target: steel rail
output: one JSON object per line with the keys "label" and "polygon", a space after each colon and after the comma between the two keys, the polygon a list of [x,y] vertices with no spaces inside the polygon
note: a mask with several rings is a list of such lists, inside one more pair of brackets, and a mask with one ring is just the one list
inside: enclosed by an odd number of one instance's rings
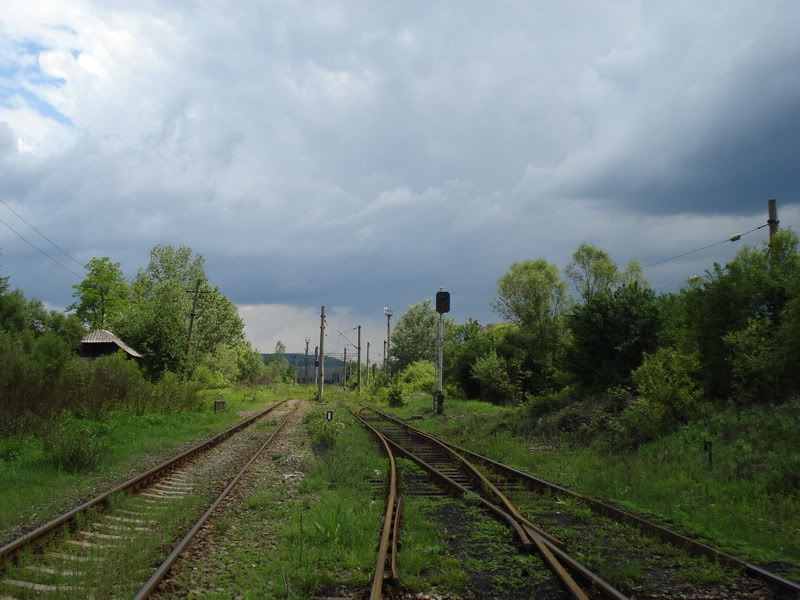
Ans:
{"label": "steel rail", "polygon": [[193,539],[220,504],[235,486],[249,468],[282,430],[290,418],[295,414],[299,407],[299,402],[282,421],[233,478],[205,512],[195,523],[186,535],[179,542],[150,578],[137,593],[133,600],[144,600],[152,594],[172,567],[182,552],[186,549]]}
{"label": "steel rail", "polygon": [[185,451],[89,500],[30,532],[22,536],[0,548],[0,573],[6,563],[10,560],[24,547],[43,543],[52,532],[62,526],[72,522],[75,517],[93,507],[102,508],[113,494],[132,491],[144,486],[187,459],[218,444],[232,435],[243,429],[288,401],[288,399],[279,402],[217,435]]}
{"label": "steel rail", "polygon": [[[565,563],[589,584],[600,590],[608,597],[614,600],[628,600],[626,596],[568,555],[549,539],[539,534],[537,530],[528,528],[529,521],[520,515],[521,521],[501,508],[479,496],[481,505],[498,515],[513,527],[525,549],[530,550],[534,545],[548,565],[561,581],[573,598],[582,600],[588,598],[560,563]],[[404,449],[392,440],[386,439],[400,453],[406,456],[449,486],[463,494],[469,493],[470,491],[412,453]],[[415,429],[373,408],[368,408],[377,414],[399,425],[430,442],[440,442],[435,437]],[[470,470],[477,470],[456,452],[450,452],[460,464],[469,465]],[[490,488],[502,495],[493,484]],[[508,505],[514,506],[503,496]],[[479,481],[486,481],[484,476]]]}
{"label": "steel rail", "polygon": [[397,471],[395,458],[387,439],[351,409],[349,409],[352,415],[373,432],[380,441],[389,460],[390,465],[389,480],[389,489],[382,531],[370,595],[370,600],[382,600],[384,584],[386,580],[386,568],[389,549],[391,544],[392,551],[389,569],[391,581],[396,584],[398,580],[396,561],[399,521],[400,497],[397,482]]}
{"label": "steel rail", "polygon": [[[574,498],[584,503],[595,513],[613,520],[634,526],[671,544],[681,548],[690,554],[712,560],[731,568],[739,569],[755,577],[771,583],[796,594],[800,594],[800,583],[795,582],[672,530],[652,522],[632,513],[552,483],[484,456],[442,439],[442,443],[465,455],[481,460],[493,468],[515,479],[526,483],[540,490],[551,491]],[[414,432],[425,433],[390,415],[381,412],[391,421],[403,426]]]}

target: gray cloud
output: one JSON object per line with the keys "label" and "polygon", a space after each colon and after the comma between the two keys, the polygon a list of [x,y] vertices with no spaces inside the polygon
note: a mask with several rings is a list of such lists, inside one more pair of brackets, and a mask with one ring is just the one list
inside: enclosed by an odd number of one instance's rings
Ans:
{"label": "gray cloud", "polygon": [[[0,34],[0,49],[6,54],[28,44],[15,59],[28,67],[0,71],[0,196],[81,260],[108,254],[133,275],[154,243],[186,243],[206,255],[211,276],[240,304],[312,307],[338,305],[368,316],[388,302],[399,308],[433,294],[442,284],[453,290],[457,316],[491,317],[487,308],[497,278],[512,261],[541,255],[561,265],[583,239],[605,246],[620,260],[662,258],[763,223],[765,199],[778,196],[788,225],[799,176],[790,161],[797,155],[800,45],[793,30],[800,8],[791,2],[693,3],[526,3],[394,6],[366,2],[342,3],[236,2],[221,12],[199,4],[178,5],[153,1],[142,4],[80,2],[68,13],[59,2],[37,6],[15,3]],[[9,234],[0,230],[4,273],[27,292],[59,305],[69,304],[72,278]],[[650,277],[663,286],[696,271],[694,262],[679,261]],[[45,244],[11,216],[8,221],[34,242]],[[25,99],[33,95],[49,107],[44,113]]]}

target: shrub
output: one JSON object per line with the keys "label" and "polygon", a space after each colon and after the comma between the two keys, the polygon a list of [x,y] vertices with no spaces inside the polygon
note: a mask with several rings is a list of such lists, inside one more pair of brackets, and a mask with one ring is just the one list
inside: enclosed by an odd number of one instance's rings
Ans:
{"label": "shrub", "polygon": [[680,419],[684,418],[702,395],[700,387],[694,378],[694,374],[699,371],[700,365],[697,353],[684,353],[674,348],[661,348],[654,353],[647,355],[641,366],[634,370],[631,374],[640,398],[663,405],[666,411],[674,417]]}
{"label": "shrub", "polygon": [[316,452],[323,453],[330,451],[336,444],[338,437],[344,430],[345,426],[344,422],[337,420],[328,421],[324,411],[318,410],[308,414],[305,420],[306,428],[310,437],[312,449]]}
{"label": "shrub", "polygon": [[508,374],[505,361],[497,355],[497,351],[493,349],[477,359],[471,367],[472,375],[479,383],[481,399],[485,401],[497,404],[507,404],[519,401],[521,394],[519,388],[512,383]]}
{"label": "shrub", "polygon": [[104,456],[107,446],[100,437],[100,433],[90,426],[72,421],[66,421],[50,432],[43,440],[45,454],[48,461],[61,471],[77,473],[87,473],[98,467]]}
{"label": "shrub", "polygon": [[750,319],[744,329],[727,334],[723,339],[731,352],[729,360],[733,376],[733,388],[740,400],[754,403],[759,401],[772,400],[779,394],[782,387],[782,375],[778,358],[777,343],[774,328],[767,319]]}
{"label": "shrub", "polygon": [[436,369],[434,363],[430,361],[420,360],[410,364],[399,374],[398,379],[408,391],[416,391],[428,393],[434,393],[436,382]]}
{"label": "shrub", "polygon": [[389,388],[387,394],[387,401],[390,407],[400,407],[405,404],[404,397],[404,389],[402,383],[393,383]]}

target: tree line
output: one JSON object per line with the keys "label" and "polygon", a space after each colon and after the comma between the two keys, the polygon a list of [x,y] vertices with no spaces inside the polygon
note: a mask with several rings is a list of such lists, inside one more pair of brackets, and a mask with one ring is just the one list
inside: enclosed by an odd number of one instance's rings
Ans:
{"label": "tree line", "polygon": [[[516,262],[497,280],[497,296],[492,305],[500,322],[483,325],[474,320],[459,324],[448,318],[445,327],[445,378],[449,398],[478,398],[498,404],[525,404],[534,420],[579,402],[583,414],[572,414],[578,422],[600,407],[603,427],[620,430],[627,438],[649,439],[688,419],[699,404],[731,401],[742,404],[764,404],[781,402],[799,392],[795,373],[800,363],[800,259],[797,236],[789,230],[775,234],[768,245],[743,247],[727,265],[715,264],[702,276],[690,278],[678,292],[656,294],[635,261],[620,269],[606,251],[586,243],[580,244],[563,270],[541,258]],[[428,299],[411,306],[399,319],[393,333],[392,372],[401,374],[410,367],[419,370],[418,361],[432,362],[434,356],[436,312]]]}
{"label": "tree line", "polygon": [[[279,358],[267,366],[245,338],[243,324],[235,305],[208,281],[203,256],[184,246],[158,245],[151,250],[148,263],[129,280],[124,276],[120,264],[107,257],[94,258],[86,264],[86,277],[73,287],[75,300],[66,313],[46,309],[40,300],[26,298],[20,290],[12,290],[8,277],[0,278],[0,361],[5,366],[0,372],[0,408],[7,417],[5,431],[36,428],[41,418],[57,417],[67,411],[84,416],[112,410],[157,411],[197,408],[199,390],[235,384],[251,384],[286,378],[287,364]],[[93,329],[107,329],[142,354],[142,360],[127,360],[122,353],[92,361],[79,359],[75,353],[82,337]],[[198,292],[190,341],[188,326],[196,288]]]}

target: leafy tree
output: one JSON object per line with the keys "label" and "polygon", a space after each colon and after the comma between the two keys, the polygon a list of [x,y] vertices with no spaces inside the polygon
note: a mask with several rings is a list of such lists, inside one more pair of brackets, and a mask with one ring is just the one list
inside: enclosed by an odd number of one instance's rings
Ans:
{"label": "leafy tree", "polygon": [[[132,301],[124,323],[119,327],[121,337],[145,355],[144,362],[150,375],[157,378],[165,371],[189,373],[193,364],[206,354],[213,354],[218,346],[234,347],[244,342],[243,323],[234,304],[220,292],[219,288],[208,284],[204,268],[204,258],[187,247],[157,246],[152,249],[148,265],[139,271],[132,287]],[[192,294],[199,280],[200,285],[190,349],[187,353],[189,316],[192,306]]]}
{"label": "leafy tree", "polygon": [[557,268],[543,259],[536,259],[512,264],[507,273],[499,278],[497,284],[498,297],[493,304],[496,311],[502,316],[518,326],[524,332],[530,334],[530,344],[529,351],[541,370],[546,371],[554,368],[554,363],[565,333],[563,318],[563,311],[568,302],[566,284],[560,277]]}
{"label": "leafy tree", "polygon": [[[431,299],[425,299],[410,306],[398,320],[391,337],[390,357],[392,365],[391,372],[400,372],[412,363],[421,360],[434,361],[436,348],[436,334],[439,316],[432,304]],[[453,324],[451,318],[445,317],[445,341],[452,335]]]}
{"label": "leafy tree", "polygon": [[69,306],[67,310],[74,310],[77,316],[92,329],[107,329],[117,323],[128,307],[130,295],[130,288],[122,273],[119,263],[112,262],[108,257],[92,258],[86,265],[87,274],[82,282],[73,286],[75,290],[73,296],[79,300]]}
{"label": "leafy tree", "polygon": [[566,364],[581,385],[594,391],[603,391],[610,386],[625,383],[631,372],[641,364],[644,353],[656,351],[661,320],[654,292],[635,283],[623,286],[612,292],[594,293],[585,304],[575,306],[569,316],[568,321],[572,337],[566,356]]}
{"label": "leafy tree", "polygon": [[583,300],[588,301],[594,294],[610,292],[618,282],[620,278],[617,266],[607,252],[588,243],[584,242],[580,244],[573,254],[572,259],[565,268],[565,275],[574,285]]}

